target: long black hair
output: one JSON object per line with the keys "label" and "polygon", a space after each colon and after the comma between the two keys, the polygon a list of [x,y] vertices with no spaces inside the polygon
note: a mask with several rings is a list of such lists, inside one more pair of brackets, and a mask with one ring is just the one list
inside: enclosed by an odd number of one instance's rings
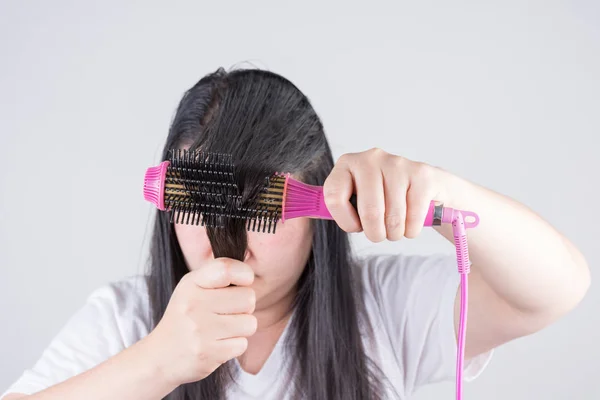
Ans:
{"label": "long black hair", "polygon": [[[320,120],[306,96],[290,81],[275,73],[256,69],[226,71],[221,68],[204,77],[183,95],[173,120],[163,152],[163,160],[168,158],[168,149],[186,147],[231,154],[241,172],[239,186],[248,200],[263,183],[264,175],[260,171],[292,172],[308,184],[322,185],[333,167],[333,157]],[[333,221],[311,220],[313,227],[312,252],[298,283],[298,290],[294,303],[294,316],[290,321],[286,359],[290,360],[288,380],[294,398],[303,399],[361,400],[382,398],[379,371],[366,355],[362,337],[368,326],[358,274],[353,260],[348,236]],[[166,213],[157,211],[150,251],[149,295],[154,326],[160,321],[175,287],[188,270],[173,228]],[[232,362],[227,362],[203,380],[182,385],[167,396],[168,400],[200,399],[205,400],[223,400],[234,373]],[[224,256],[240,259],[244,256],[247,240],[243,224],[232,223],[226,230],[207,229],[215,257]]]}

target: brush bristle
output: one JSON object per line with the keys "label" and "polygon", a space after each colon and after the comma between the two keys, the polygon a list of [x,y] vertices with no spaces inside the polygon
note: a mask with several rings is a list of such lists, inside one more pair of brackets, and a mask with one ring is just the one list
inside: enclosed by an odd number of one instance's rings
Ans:
{"label": "brush bristle", "polygon": [[270,178],[266,178],[263,192],[255,205],[249,207],[241,205],[242,199],[236,181],[235,167],[231,155],[178,149],[169,152],[169,158],[170,164],[167,170],[165,179],[164,200],[165,209],[170,212],[170,222],[222,228],[228,219],[234,218],[246,220],[246,229],[253,231],[260,231],[268,233],[275,233],[276,225],[281,215],[281,203],[270,197],[269,193]]}

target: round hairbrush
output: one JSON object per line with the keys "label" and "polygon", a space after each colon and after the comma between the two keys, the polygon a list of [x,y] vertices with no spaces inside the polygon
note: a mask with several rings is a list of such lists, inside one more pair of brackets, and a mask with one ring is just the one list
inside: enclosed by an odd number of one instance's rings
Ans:
{"label": "round hairbrush", "polygon": [[[144,181],[144,198],[156,206],[159,210],[170,212],[170,222],[216,227],[223,227],[228,218],[236,218],[245,220],[247,230],[274,233],[279,219],[283,223],[288,219],[303,217],[332,220],[333,218],[325,203],[322,186],[309,185],[292,178],[289,173],[273,173],[265,176],[264,184],[257,198],[249,204],[242,204],[242,199],[237,184],[235,168],[231,155],[226,154],[176,149],[169,151],[168,160],[147,169]],[[436,226],[445,223],[451,223],[458,210],[436,204],[432,201],[423,226]],[[472,217],[470,222],[464,222],[468,228],[478,225],[477,214],[461,210],[463,217]],[[348,200],[357,210],[357,199],[355,194]]]}

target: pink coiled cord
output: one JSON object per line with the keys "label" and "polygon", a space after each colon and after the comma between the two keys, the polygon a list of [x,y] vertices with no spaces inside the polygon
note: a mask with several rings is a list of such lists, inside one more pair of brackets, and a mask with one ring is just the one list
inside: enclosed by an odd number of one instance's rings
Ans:
{"label": "pink coiled cord", "polygon": [[465,223],[461,212],[458,211],[454,213],[452,222],[458,269],[460,276],[460,298],[461,302],[460,307],[460,322],[458,332],[456,378],[456,400],[462,400],[463,386],[463,374],[466,336],[468,305],[468,275],[470,271],[470,263],[468,251],[467,238]]}

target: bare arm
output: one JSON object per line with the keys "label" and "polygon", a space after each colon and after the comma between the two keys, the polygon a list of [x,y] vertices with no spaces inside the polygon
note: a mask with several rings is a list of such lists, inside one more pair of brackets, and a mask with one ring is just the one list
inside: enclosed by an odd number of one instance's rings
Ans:
{"label": "bare arm", "polygon": [[[468,242],[472,265],[469,284],[469,321],[467,331],[466,357],[471,357],[489,350],[513,339],[537,332],[575,307],[582,299],[590,284],[590,272],[584,257],[570,241],[539,216],[525,206],[509,198],[445,172],[441,171],[443,185],[446,189],[445,200],[447,206],[477,212],[481,220],[479,227],[468,230]],[[452,227],[442,226],[437,230],[453,243]],[[458,324],[460,298],[457,293],[455,319]]]}
{"label": "bare arm", "polygon": [[176,387],[168,383],[155,361],[151,359],[151,354],[144,339],[139,342],[97,366],[81,374],[33,395],[10,394],[2,400],[30,399],[35,400],[82,399],[97,400],[120,399],[144,400],[161,399]]}
{"label": "bare arm", "polygon": [[[586,293],[590,283],[590,273],[585,259],[571,242],[540,217],[520,203],[440,169],[400,157],[376,148],[364,152],[345,154],[340,157],[324,184],[324,193],[327,206],[339,226],[347,232],[363,231],[370,241],[379,242],[385,239],[395,241],[403,237],[414,238],[421,232],[431,200],[441,201],[448,207],[476,212],[482,218],[479,226],[468,231],[468,236],[472,265],[470,281],[469,321],[467,331],[466,357],[473,357],[511,340],[540,330],[576,306]],[[436,229],[453,242],[452,228],[448,225]],[[357,196],[358,214],[348,200],[354,192]],[[455,305],[460,306],[459,293]],[[455,312],[457,326],[459,313]]]}

